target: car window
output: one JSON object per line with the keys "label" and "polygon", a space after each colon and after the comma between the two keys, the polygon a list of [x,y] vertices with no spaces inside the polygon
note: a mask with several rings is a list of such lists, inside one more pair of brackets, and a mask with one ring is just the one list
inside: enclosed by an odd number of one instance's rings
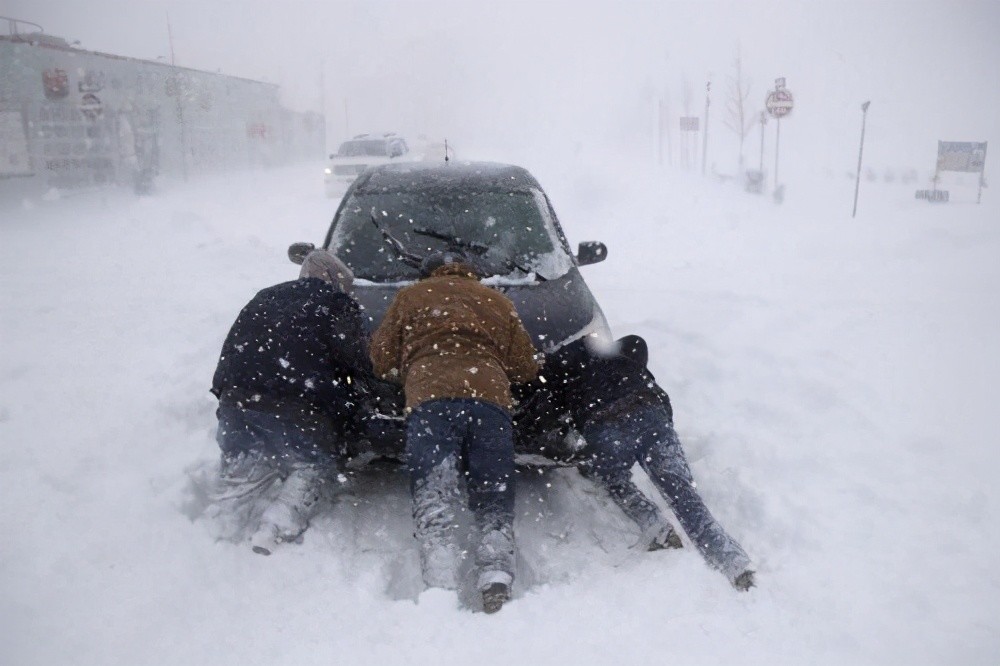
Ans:
{"label": "car window", "polygon": [[353,140],[342,143],[338,150],[337,155],[339,157],[378,156],[383,157],[387,155],[386,142],[382,140]]}
{"label": "car window", "polygon": [[418,278],[417,270],[401,261],[387,244],[370,219],[372,208],[376,211],[381,226],[398,239],[409,252],[422,256],[449,248],[449,241],[427,234],[447,235],[474,249],[468,251],[474,258],[478,268],[486,275],[520,277],[535,273],[547,279],[559,277],[571,268],[572,261],[563,248],[555,231],[544,196],[540,191],[440,191],[356,193],[350,196],[341,209],[331,240],[330,249],[345,261],[357,277],[381,282],[411,280]]}

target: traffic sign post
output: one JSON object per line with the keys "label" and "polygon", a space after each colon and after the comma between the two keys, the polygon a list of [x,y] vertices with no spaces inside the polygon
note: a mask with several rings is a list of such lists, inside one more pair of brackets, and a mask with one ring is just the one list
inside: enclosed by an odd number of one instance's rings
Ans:
{"label": "traffic sign post", "polygon": [[779,188],[779,168],[780,124],[781,119],[791,113],[794,103],[792,93],[785,88],[785,77],[780,77],[775,80],[775,89],[769,92],[765,102],[765,106],[769,114],[776,119],[776,134],[774,180],[776,192]]}

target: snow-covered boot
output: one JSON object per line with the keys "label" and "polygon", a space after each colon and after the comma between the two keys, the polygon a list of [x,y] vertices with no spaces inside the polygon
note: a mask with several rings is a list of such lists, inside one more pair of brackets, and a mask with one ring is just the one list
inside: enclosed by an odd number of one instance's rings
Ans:
{"label": "snow-covered boot", "polygon": [[306,529],[319,499],[323,476],[315,465],[299,463],[291,466],[291,470],[287,477],[283,480],[276,499],[268,506],[261,517],[260,527],[251,539],[252,550],[258,554],[269,555],[278,544],[298,540]]}
{"label": "snow-covered boot", "polygon": [[756,587],[755,572],[751,570],[746,570],[735,578],[732,582],[735,588],[740,591],[747,591],[752,587]]}
{"label": "snow-covered boot", "polygon": [[475,552],[477,572],[477,589],[485,595],[488,590],[497,590],[496,585],[500,584],[507,588],[507,597],[500,602],[501,605],[509,596],[510,588],[513,582],[515,567],[515,552],[513,526],[507,521],[492,521],[479,524],[478,541]]}
{"label": "snow-covered boot", "polygon": [[498,582],[491,584],[481,591],[482,602],[484,612],[490,614],[498,612],[502,607],[510,598],[510,586],[503,583]]}
{"label": "snow-covered boot", "polygon": [[746,591],[755,585],[754,575],[750,558],[739,544],[713,519],[699,535],[690,535],[693,541],[707,563],[724,574],[733,586],[742,591]]}
{"label": "snow-covered boot", "polygon": [[594,473],[585,466],[580,469],[582,474],[604,489],[613,501],[642,531],[642,535],[635,547],[642,550],[654,551],[669,548],[682,548],[682,543],[679,537],[657,507],[638,487],[631,478],[631,469],[609,477]]}
{"label": "snow-covered boot", "polygon": [[684,546],[679,536],[670,524],[665,521],[661,524],[653,525],[650,529],[644,531],[639,545],[645,544],[646,550],[653,551],[667,549],[679,549]]}
{"label": "snow-covered boot", "polygon": [[449,457],[432,470],[426,478],[417,482],[413,491],[413,512],[416,537],[419,547],[422,578],[428,587],[454,590],[458,588],[458,569],[461,553],[457,543],[456,516],[460,498],[457,485],[457,470],[454,457]]}
{"label": "snow-covered boot", "polygon": [[274,463],[255,453],[243,453],[230,458],[223,458],[220,466],[218,487],[212,495],[212,500],[218,503],[238,503],[242,501],[250,501],[265,494],[274,482],[280,477],[280,473]]}

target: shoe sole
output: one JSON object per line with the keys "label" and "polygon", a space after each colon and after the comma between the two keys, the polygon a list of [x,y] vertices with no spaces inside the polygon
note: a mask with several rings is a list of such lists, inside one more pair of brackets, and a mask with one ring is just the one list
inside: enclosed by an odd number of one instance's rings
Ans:
{"label": "shoe sole", "polygon": [[510,600],[510,591],[509,587],[501,583],[493,583],[482,592],[483,611],[489,615],[498,612],[506,602]]}

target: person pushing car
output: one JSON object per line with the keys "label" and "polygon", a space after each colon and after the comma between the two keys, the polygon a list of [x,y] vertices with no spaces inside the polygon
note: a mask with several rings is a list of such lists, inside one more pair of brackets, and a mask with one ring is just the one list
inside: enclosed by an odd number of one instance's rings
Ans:
{"label": "person pushing car", "polygon": [[423,579],[428,586],[456,590],[460,550],[455,529],[460,474],[466,478],[468,501],[476,526],[475,558],[477,585],[486,613],[497,612],[510,597],[514,574],[514,453],[510,382],[528,382],[536,376],[540,359],[511,301],[498,291],[480,283],[475,270],[461,253],[441,252],[429,256],[421,263],[421,281],[400,290],[371,339],[370,351],[375,375],[403,385],[407,409],[406,460],[410,475],[416,538],[419,544]]}

